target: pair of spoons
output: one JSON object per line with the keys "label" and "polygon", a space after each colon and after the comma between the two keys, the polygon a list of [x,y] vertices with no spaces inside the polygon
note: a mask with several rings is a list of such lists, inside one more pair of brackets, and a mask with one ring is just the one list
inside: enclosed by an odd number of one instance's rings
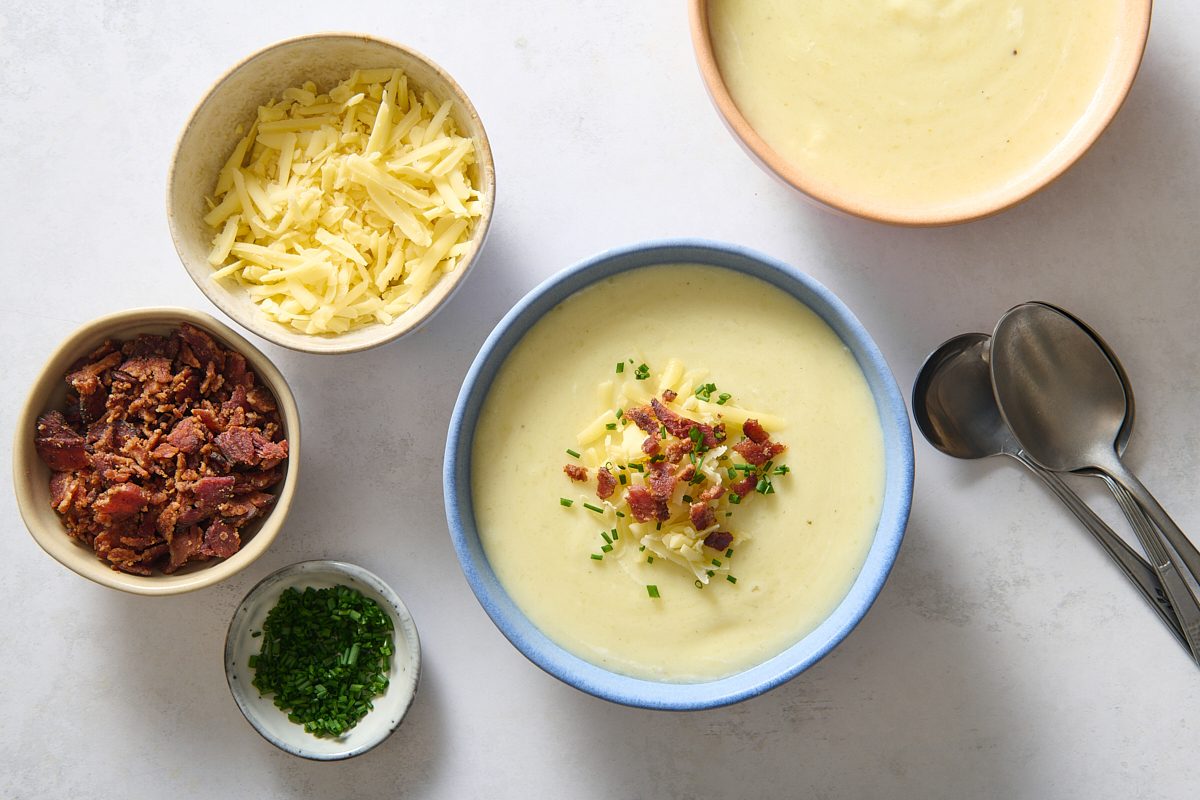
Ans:
{"label": "pair of spoons", "polygon": [[[1082,522],[1199,664],[1200,660],[1200,600],[1184,575],[1200,576],[1200,554],[1139,480],[1119,461],[1134,420],[1133,392],[1118,358],[1095,332],[1064,310],[1044,303],[1025,303],[1010,310],[1000,320],[993,335],[968,333],[949,340],[929,356],[919,373],[913,391],[913,414],[918,426],[930,443],[951,456],[971,459],[994,455],[1009,455],[1030,469]],[[1058,475],[1061,471],[1098,475],[1106,481],[1150,558],[1149,563],[1125,543]]]}

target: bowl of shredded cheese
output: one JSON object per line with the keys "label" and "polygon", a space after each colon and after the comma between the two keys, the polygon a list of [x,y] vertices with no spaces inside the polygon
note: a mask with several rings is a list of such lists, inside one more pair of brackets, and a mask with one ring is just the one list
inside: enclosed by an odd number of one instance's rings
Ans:
{"label": "bowl of shredded cheese", "polygon": [[214,304],[241,325],[271,342],[296,350],[317,353],[353,352],[373,347],[415,331],[449,300],[473,265],[487,235],[495,198],[494,164],[483,124],[463,90],[447,73],[424,56],[398,44],[363,35],[327,33],[286,40],[251,55],[224,75],[200,102],[178,141],[168,182],[168,222],[178,254],[189,275]]}

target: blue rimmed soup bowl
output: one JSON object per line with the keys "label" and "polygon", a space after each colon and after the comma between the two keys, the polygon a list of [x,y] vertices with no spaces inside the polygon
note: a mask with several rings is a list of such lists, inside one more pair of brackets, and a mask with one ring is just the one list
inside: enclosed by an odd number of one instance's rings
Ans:
{"label": "blue rimmed soup bowl", "polygon": [[[606,700],[631,706],[669,710],[693,710],[725,705],[756,696],[791,679],[829,653],[863,618],[880,592],[900,548],[911,506],[914,472],[912,441],[907,412],[898,386],[877,346],[851,311],[825,287],[792,266],[742,247],[700,240],[664,240],[607,251],[556,274],[528,293],[498,324],[482,346],[465,379],[450,422],[444,465],[445,503],[450,532],[465,576],[482,607],[509,641],[533,663],[571,686]],[[477,529],[471,487],[471,458],[476,429],[488,391],[510,352],[545,314],[581,289],[626,271],[662,264],[696,264],[728,269],[763,280],[789,294],[818,315],[842,341],[858,363],[875,402],[882,433],[884,456],[884,492],[880,517],[861,568],[845,596],[812,631],[780,653],[736,674],[704,682],[678,683],[643,679],[614,672],[575,656],[541,632],[510,597],[489,562]]]}

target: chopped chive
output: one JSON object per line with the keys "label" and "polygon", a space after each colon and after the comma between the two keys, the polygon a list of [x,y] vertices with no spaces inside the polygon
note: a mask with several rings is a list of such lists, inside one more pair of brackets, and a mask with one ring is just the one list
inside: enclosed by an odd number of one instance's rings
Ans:
{"label": "chopped chive", "polygon": [[703,473],[697,472],[688,483],[693,484],[698,484],[704,481],[706,477]]}
{"label": "chopped chive", "polygon": [[657,585],[647,585],[646,587],[649,597],[654,598],[659,598],[660,594]]}
{"label": "chopped chive", "polygon": [[696,580],[695,580],[694,584],[697,589],[702,589],[704,584],[698,579]]}
{"label": "chopped chive", "polygon": [[621,419],[623,415],[623,409],[618,408],[616,412],[615,411],[615,416],[617,419]]}
{"label": "chopped chive", "polygon": [[667,437],[667,430],[665,425],[660,424],[659,435],[661,439],[665,440]]}
{"label": "chopped chive", "polygon": [[650,371],[648,365],[642,362],[635,371],[635,378],[638,380],[645,380],[649,377]]}
{"label": "chopped chive", "polygon": [[690,503],[689,504],[693,502],[693,498],[689,495],[686,494],[682,496],[682,498],[683,502],[688,503]]}
{"label": "chopped chive", "polygon": [[730,480],[735,480],[737,477],[737,470],[733,467],[729,467],[725,470],[727,475]]}
{"label": "chopped chive", "polygon": [[612,537],[614,541],[619,539],[619,536],[617,528],[613,527],[610,532]]}
{"label": "chopped chive", "polygon": [[661,531],[661,525],[662,525],[661,521],[656,523],[656,531]]}
{"label": "chopped chive", "polygon": [[654,557],[652,556],[648,556],[646,560],[647,565],[648,564],[653,564],[654,562]]}
{"label": "chopped chive", "polygon": [[609,431],[615,430],[617,429],[617,425],[614,421],[614,423],[607,423],[605,426],[606,430],[611,430]]}
{"label": "chopped chive", "polygon": [[560,505],[564,507],[568,507],[572,506],[574,501],[572,499],[564,498],[560,498]]}
{"label": "chopped chive", "polygon": [[688,436],[693,443],[698,444],[702,441],[703,435],[698,427],[694,426],[689,429]]}
{"label": "chopped chive", "polygon": [[711,561],[712,565],[716,567],[720,567],[722,564],[721,560],[716,559],[712,559]]}
{"label": "chopped chive", "polygon": [[696,397],[706,402],[710,401],[712,393],[717,389],[716,385],[712,383],[708,383],[702,385],[696,389],[694,393]]}
{"label": "chopped chive", "polygon": [[590,557],[593,560],[598,560],[598,561],[603,559],[603,555],[599,554],[591,554]]}
{"label": "chopped chive", "polygon": [[618,475],[619,484],[624,485],[627,483],[627,477],[623,472]]}
{"label": "chopped chive", "polygon": [[763,494],[767,494],[767,489],[770,485],[769,479],[765,477],[760,478],[756,485],[756,491]]}
{"label": "chopped chive", "polygon": [[582,503],[583,507],[596,513],[604,513],[603,509],[589,503]]}
{"label": "chopped chive", "polygon": [[727,393],[720,393],[718,397],[717,404],[719,405],[723,405],[728,402],[731,398],[731,394]]}
{"label": "chopped chive", "polygon": [[737,578],[731,575],[727,575],[726,580],[731,583],[736,584],[737,582]]}
{"label": "chopped chive", "polygon": [[734,552],[732,548],[728,548],[725,554],[726,559],[727,558],[731,558],[732,557]]}
{"label": "chopped chive", "polygon": [[624,362],[617,362],[615,369],[615,372],[619,374],[624,372],[624,366],[625,366]]}
{"label": "chopped chive", "polygon": [[774,474],[779,475],[785,475],[790,472],[790,468],[786,465],[782,465],[775,469]]}
{"label": "chopped chive", "polygon": [[731,517],[733,512],[729,511],[728,511],[724,513],[726,517]]}
{"label": "chopped chive", "polygon": [[604,553],[612,552],[613,548],[611,544],[606,544],[601,546],[600,550]]}
{"label": "chopped chive", "polygon": [[773,465],[773,460],[768,460],[763,466],[762,471],[764,474],[769,473]]}
{"label": "chopped chive", "polygon": [[601,535],[604,540],[606,544],[611,544],[612,540],[609,535],[606,531],[601,531]]}
{"label": "chopped chive", "polygon": [[765,492],[763,493],[768,495],[775,493],[774,486],[773,488],[773,483],[769,483]]}
{"label": "chopped chive", "polygon": [[646,548],[645,547],[644,545],[643,545],[639,547],[639,552],[644,552]]}
{"label": "chopped chive", "polygon": [[567,454],[575,458],[579,458],[581,454],[578,452],[568,448],[566,451]]}
{"label": "chopped chive", "polygon": [[619,518],[623,518],[627,515],[620,511],[616,511],[616,516]]}
{"label": "chopped chive", "polygon": [[741,496],[736,493],[729,493],[729,502],[734,505],[740,504],[741,500]]}
{"label": "chopped chive", "polygon": [[638,471],[639,472],[644,472],[644,466],[639,463],[629,463],[629,467]]}

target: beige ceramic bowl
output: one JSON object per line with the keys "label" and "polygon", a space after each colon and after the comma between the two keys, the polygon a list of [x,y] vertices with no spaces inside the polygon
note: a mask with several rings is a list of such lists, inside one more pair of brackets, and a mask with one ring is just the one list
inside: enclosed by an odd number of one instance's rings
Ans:
{"label": "beige ceramic bowl", "polygon": [[[417,329],[449,300],[472,267],[488,231],[495,198],[495,174],[491,151],[483,124],[465,93],[447,73],[423,55],[395,43],[357,34],[321,33],[280,42],[250,56],[217,81],[197,107],[179,139],[168,180],[167,208],[169,228],[181,261],[194,282],[214,304],[243,327],[272,342],[299,351],[328,354],[360,351],[389,342]],[[454,122],[476,143],[478,175],[483,211],[475,226],[471,246],[454,272],[441,278],[419,302],[388,325],[376,324],[338,335],[305,335],[266,317],[236,283],[212,280],[213,267],[206,261],[216,232],[204,224],[205,198],[212,195],[218,173],[241,137],[237,131],[240,124],[244,130],[254,118],[258,107],[310,79],[326,90],[348,77],[356,69],[400,67],[416,89],[429,91],[440,99],[454,99]]]}
{"label": "beige ceramic bowl", "polygon": [[[178,594],[210,586],[239,572],[265,552],[280,530],[290,508],[297,482],[300,449],[300,422],[298,409],[288,384],[275,366],[246,340],[208,314],[184,308],[160,307],[128,310],[101,317],[77,329],[52,354],[33,386],[18,419],[14,437],[13,479],[19,510],[34,540],[46,552],[72,571],[101,585],[137,594],[160,595]],[[142,333],[164,333],[187,321],[211,334],[220,344],[245,356],[250,368],[275,396],[290,448],[283,481],[272,489],[279,495],[267,516],[241,530],[245,541],[241,549],[228,559],[189,563],[172,575],[137,576],[113,570],[87,547],[70,538],[49,501],[50,471],[37,454],[33,443],[37,417],[48,411],[63,408],[66,394],[65,373],[70,365],[109,338],[124,340]]]}
{"label": "beige ceramic bowl", "polygon": [[934,226],[961,223],[995,214],[1024,200],[1060,176],[1085,153],[1105,129],[1122,105],[1139,68],[1149,29],[1152,0],[1129,0],[1125,3],[1119,41],[1096,98],[1050,159],[1043,160],[1038,166],[1000,191],[964,199],[952,206],[933,211],[900,207],[885,207],[817,182],[772,149],[756,132],[738,109],[719,70],[711,41],[708,11],[710,0],[689,0],[689,14],[692,40],[703,81],[723,120],[755,161],[790,185],[825,207],[868,219],[906,226]]}

